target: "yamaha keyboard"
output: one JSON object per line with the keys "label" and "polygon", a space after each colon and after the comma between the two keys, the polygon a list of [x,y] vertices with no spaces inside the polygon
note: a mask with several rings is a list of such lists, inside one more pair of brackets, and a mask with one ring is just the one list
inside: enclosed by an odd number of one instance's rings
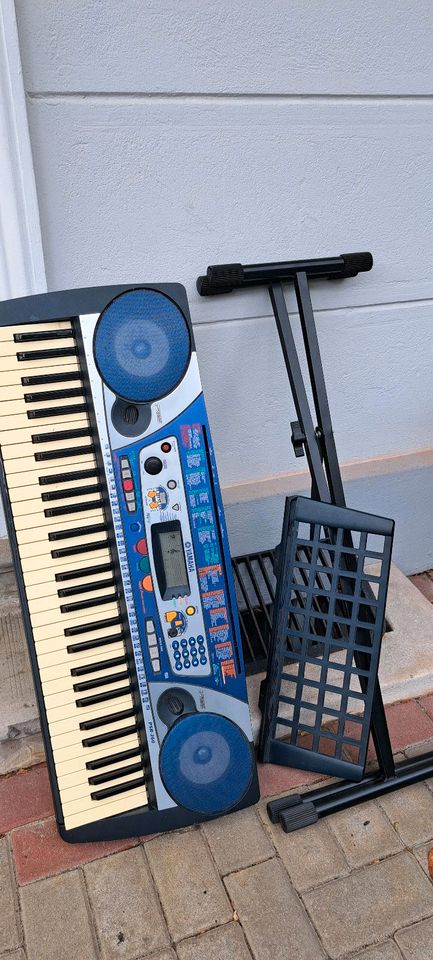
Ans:
{"label": "yamaha keyboard", "polygon": [[59,831],[70,842],[117,838],[156,832],[207,819],[257,802],[258,789],[235,596],[220,492],[185,291],[177,284],[88,288],[41,295],[0,303],[0,456],[2,496],[16,570]]}

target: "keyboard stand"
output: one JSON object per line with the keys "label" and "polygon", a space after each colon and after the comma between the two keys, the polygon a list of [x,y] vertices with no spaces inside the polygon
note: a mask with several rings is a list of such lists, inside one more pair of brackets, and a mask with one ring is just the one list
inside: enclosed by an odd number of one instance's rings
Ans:
{"label": "keyboard stand", "polygon": [[[206,276],[197,279],[197,290],[203,296],[219,295],[254,286],[267,286],[280,340],[298,419],[292,423],[292,442],[296,457],[306,455],[311,478],[311,498],[345,508],[346,504],[333,430],[308,281],[315,279],[343,279],[372,268],[372,257],[367,252],[313,260],[248,265],[234,264],[208,267]],[[305,795],[288,796],[268,803],[268,814],[273,823],[280,822],[286,833],[301,828],[328,814],[420,781],[433,775],[433,750],[395,765],[379,680],[376,679],[371,718],[371,731],[379,770],[365,774],[357,784],[350,780],[330,783]],[[314,427],[292,333],[283,290],[284,282],[294,285],[317,423]],[[252,559],[256,560],[262,571],[271,556],[269,552],[234,559],[234,569],[239,582],[239,571],[243,568],[251,578]],[[270,607],[274,594],[265,578],[267,595],[264,600],[256,579],[253,588],[259,599],[258,611],[266,627],[270,618]],[[254,608],[246,595],[245,574],[242,594],[248,616],[265,646]]]}

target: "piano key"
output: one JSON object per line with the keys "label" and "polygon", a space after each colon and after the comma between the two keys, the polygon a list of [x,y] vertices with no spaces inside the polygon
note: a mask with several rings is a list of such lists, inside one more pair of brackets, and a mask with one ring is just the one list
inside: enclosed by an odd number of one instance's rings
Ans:
{"label": "piano key", "polygon": [[[48,477],[59,475],[59,468],[63,471],[70,467],[71,471],[88,471],[96,469],[96,462],[94,453],[90,452],[85,454],[81,454],[76,458],[65,461],[61,451],[59,451],[59,457],[55,462],[39,463],[35,461],[34,456],[24,458],[10,459],[7,465],[7,473],[10,478],[9,483],[9,487],[13,485],[14,489],[18,487],[26,486],[31,482],[38,482],[40,478]],[[44,485],[43,480],[41,485]]]}
{"label": "piano key", "polygon": [[[92,665],[87,664],[80,667],[72,668],[70,672],[73,677],[78,677],[87,676],[90,674],[95,674],[103,670],[110,670],[128,663],[127,657],[114,657],[110,659],[98,661]],[[74,689],[78,688],[75,685]]]}
{"label": "piano key", "polygon": [[[116,744],[116,752],[112,753],[114,749],[111,743],[91,748],[85,748],[81,746],[77,753],[74,748],[58,748],[56,752],[56,771],[60,779],[76,772],[85,783],[92,769],[103,769],[110,765],[110,757],[130,753],[136,756],[140,756],[142,752],[137,733],[135,730],[133,734],[128,734],[118,740]],[[114,765],[117,760],[113,760]]]}
{"label": "piano key", "polygon": [[65,826],[68,830],[87,822],[91,822],[96,819],[99,820],[103,817],[115,816],[122,812],[148,805],[147,804],[147,793],[145,785],[143,784],[137,788],[119,796],[108,798],[99,802],[97,814],[95,810],[96,803],[95,801],[90,809],[79,801],[72,801],[63,807]]}
{"label": "piano key", "polygon": [[109,593],[101,593],[97,596],[95,591],[92,597],[60,605],[60,610],[62,614],[89,609],[96,607],[106,606],[119,599],[119,595],[117,591]]}
{"label": "piano key", "polygon": [[[76,732],[75,741],[83,740],[87,732],[95,730],[101,733],[108,726],[118,728],[119,723],[124,720],[131,722],[131,718],[135,718],[135,709],[132,699],[131,691],[126,688],[121,697],[113,700],[112,704],[106,702],[77,709],[75,702],[50,706],[49,702],[46,702],[46,710],[52,736]],[[81,730],[81,738],[79,734]]]}
{"label": "piano key", "polygon": [[[58,642],[67,647],[79,643],[112,635],[112,628],[121,625],[121,617],[117,616],[101,619],[101,613],[99,609],[94,612],[87,612],[84,624],[82,616],[65,615],[59,627],[59,621],[52,623],[45,623],[41,625],[35,625],[33,631],[36,639],[40,642],[50,641],[54,650],[54,643]],[[113,604],[110,613],[117,614],[117,605]]]}
{"label": "piano key", "polygon": [[[46,697],[63,693],[68,690],[68,697],[72,701],[83,692],[85,693],[88,688],[90,691],[98,689],[98,686],[104,687],[118,682],[117,677],[123,680],[131,677],[128,664],[125,657],[121,658],[121,667],[103,665],[101,669],[87,673],[84,677],[72,675],[71,668],[64,668],[62,675],[59,671],[57,676],[50,679],[45,677],[44,682],[44,694]],[[81,686],[87,683],[92,684],[90,688],[84,687],[81,692]]]}
{"label": "piano key", "polygon": [[[63,791],[70,787],[74,787],[81,786],[81,791],[78,791],[78,795],[83,794],[86,790],[88,783],[96,787],[100,783],[108,783],[128,774],[130,776],[140,771],[143,776],[143,763],[140,749],[137,748],[130,751],[134,755],[118,763],[118,766],[110,765],[106,766],[101,773],[94,773],[90,770],[87,770],[85,764],[80,764],[80,767],[68,773],[62,773],[58,780],[59,786]],[[105,778],[99,781],[98,777]]]}
{"label": "piano key", "polygon": [[113,657],[116,656],[123,656],[125,653],[125,646],[123,637],[111,635],[105,644],[87,649],[76,651],[68,651],[64,646],[53,650],[48,646],[45,652],[39,651],[37,656],[41,677],[48,679],[54,678],[61,675],[61,671],[65,669],[69,671],[75,666],[80,666],[86,663],[90,664],[101,659],[101,656]]}
{"label": "piano key", "polygon": [[[66,545],[63,541],[80,536],[80,531],[84,525],[98,527],[94,530],[89,530],[89,537],[95,535],[100,539],[100,534],[106,530],[104,513],[100,507],[95,507],[95,518],[100,522],[93,522],[85,512],[80,516],[69,518],[56,522],[43,516],[43,507],[42,502],[40,506],[41,524],[38,530],[19,528],[17,532],[17,539],[20,546],[32,544],[41,552],[52,550],[58,541],[61,546]],[[47,550],[41,549],[41,543],[46,546]]]}
{"label": "piano key", "polygon": [[[62,601],[63,598],[58,596],[57,583],[53,578],[50,593],[47,586],[43,595],[40,591],[35,597],[30,597],[27,593],[27,597],[30,613],[48,613],[49,610],[56,610],[59,626],[63,621],[63,615],[60,619],[59,611],[62,615],[65,613],[72,613],[72,610],[65,610]],[[99,606],[98,602],[101,597],[110,596],[110,601],[115,602],[118,598],[118,593],[112,591],[108,595],[106,586],[99,589],[96,587],[89,597],[84,591],[83,599],[94,599],[94,607]]]}
{"label": "piano key", "polygon": [[[45,411],[52,411],[57,404],[57,398],[49,396],[45,397],[43,392],[31,394],[25,392],[21,397],[12,400],[4,397],[3,391],[0,391],[0,424],[10,413],[12,408],[17,417],[21,417],[20,422],[26,426],[26,422],[32,420],[32,416],[27,416],[34,410],[41,409]],[[71,389],[64,391],[67,395],[65,399],[72,393],[68,402],[67,406],[73,406],[79,409],[83,406],[84,402],[83,397],[84,394],[83,387],[78,388],[76,396]],[[21,391],[28,389],[21,387]],[[34,397],[30,403],[30,396]]]}
{"label": "piano key", "polygon": [[45,354],[60,353],[60,358],[64,355],[62,351],[67,350],[75,352],[67,356],[76,356],[76,347],[73,334],[71,327],[63,329],[65,336],[57,346],[48,335],[47,338],[34,343],[34,347],[31,343],[18,342],[14,339],[14,335],[8,340],[1,341],[1,355],[4,360],[9,361],[11,366],[24,354],[24,359],[18,361],[25,364],[27,355],[31,361],[35,358],[32,354],[36,354],[36,359],[41,355],[39,358],[42,364],[58,357]]}
{"label": "piano key", "polygon": [[20,387],[18,397],[22,398],[24,390],[38,386],[46,386],[53,383],[78,382],[83,382],[83,376],[76,358],[71,358],[70,362],[67,366],[63,364],[56,364],[53,360],[48,364],[27,370],[20,364],[10,370],[4,370],[2,373],[2,390],[1,394],[3,399],[8,399],[7,395],[3,393],[3,388],[16,387]]}
{"label": "piano key", "polygon": [[[16,512],[15,528],[20,534],[27,532],[29,540],[32,530],[37,542],[48,536],[48,532],[55,526],[64,524],[72,527],[72,522],[79,517],[81,524],[85,519],[88,523],[100,520],[103,525],[97,532],[106,532],[105,516],[103,512],[100,498],[85,505],[79,504],[73,504],[77,508],[74,514],[67,514],[63,517],[46,516],[46,508],[42,501],[37,502],[37,509],[31,510],[27,513]],[[19,543],[23,542],[20,537]]]}
{"label": "piano key", "polygon": [[[85,566],[86,572],[86,576],[90,576],[95,575],[96,578],[100,574],[104,574],[113,570],[114,568],[112,563],[89,564]],[[80,574],[72,564],[70,569],[59,572],[55,577],[56,582],[60,582],[63,583],[70,580],[75,580],[80,577]],[[83,580],[83,583],[89,581]],[[82,560],[84,566],[84,559],[83,561]]]}
{"label": "piano key", "polygon": [[[116,682],[115,677],[119,671],[113,671],[111,684],[109,683],[110,675],[105,677],[107,683],[100,683],[92,689],[81,693],[74,691],[71,676],[49,681],[44,680],[44,694],[47,710],[57,708],[64,709],[63,717],[72,716],[84,714],[90,704],[77,702],[91,696],[106,695],[105,710],[110,709],[110,697],[112,696],[114,706],[117,710],[117,703],[120,696],[131,696],[132,688],[128,672],[125,680]],[[117,695],[114,691],[122,689],[122,693]],[[131,704],[130,698],[127,702]]]}
{"label": "piano key", "polygon": [[131,733],[137,731],[137,724],[134,720],[132,713],[127,717],[119,718],[112,724],[105,724],[88,731],[77,729],[76,725],[69,729],[65,729],[69,721],[58,720],[54,721],[48,720],[50,731],[51,742],[54,749],[59,746],[70,746],[77,750],[83,748],[95,746],[117,740],[125,735],[125,731]]}
{"label": "piano key", "polygon": [[74,337],[72,326],[57,330],[44,329],[38,330],[34,330],[30,332],[18,332],[13,334],[13,341],[16,343],[30,343],[53,340],[59,341],[65,339],[70,339]]}
{"label": "piano key", "polygon": [[[38,330],[39,323],[31,323],[15,324],[8,326],[4,326],[0,327],[0,343],[7,343],[11,342],[16,334],[30,334]],[[60,318],[44,322],[44,327],[47,331],[66,330],[71,329],[72,323],[72,318]]]}
{"label": "piano key", "polygon": [[25,404],[38,404],[42,401],[54,401],[66,399],[71,399],[75,397],[83,398],[85,395],[85,391],[83,386],[72,386],[57,389],[45,390],[39,387],[33,391],[24,394],[24,400]]}
{"label": "piano key", "polygon": [[26,573],[30,585],[34,585],[40,583],[45,582],[53,577],[61,577],[63,571],[72,573],[75,570],[79,570],[81,566],[86,569],[101,565],[111,564],[111,556],[107,543],[104,548],[98,547],[93,552],[89,551],[84,554],[80,554],[70,557],[64,557],[59,560],[55,560],[51,555],[51,551],[47,554],[21,559],[21,564]]}
{"label": "piano key", "polygon": [[90,582],[81,582],[78,584],[66,587],[59,588],[57,592],[59,598],[63,598],[83,594],[92,593],[101,589],[112,587],[116,586],[117,582],[115,577],[103,579],[96,579]]}
{"label": "piano key", "polygon": [[82,693],[89,690],[96,690],[101,686],[108,686],[111,684],[130,679],[130,671],[127,669],[122,671],[114,670],[111,673],[109,669],[105,668],[103,675],[99,675],[92,679],[80,681],[73,683],[73,691],[76,693]]}
{"label": "piano key", "polygon": [[73,346],[61,347],[46,347],[42,349],[24,350],[18,351],[16,355],[18,362],[24,363],[38,361],[43,361],[54,359],[62,359],[66,357],[68,358],[76,356],[78,352],[76,346],[72,345]]}
{"label": "piano key", "polygon": [[103,487],[101,483],[85,485],[73,485],[59,489],[49,490],[40,492],[40,497],[44,503],[49,503],[73,498],[84,497],[88,498],[100,493],[103,491]]}
{"label": "piano key", "polygon": [[124,792],[130,790],[138,784],[145,784],[145,779],[142,774],[135,779],[128,779],[124,782],[120,782],[116,785],[111,786],[91,793],[91,799],[96,800],[103,800]]}
{"label": "piano key", "polygon": [[[57,507],[66,509],[69,506],[87,510],[92,509],[95,504],[99,506],[103,503],[100,492],[85,495],[81,494],[83,500],[80,504],[80,500],[74,501],[73,496],[72,489],[70,493],[71,504],[66,502],[62,504],[62,500],[58,501],[48,501],[42,500],[41,489],[36,490],[33,487],[29,489],[29,496],[27,500],[16,501],[13,508],[14,518],[33,514],[42,508],[42,516],[47,516],[46,510]],[[31,493],[36,493],[35,497],[31,497]],[[62,498],[66,501],[66,497]]]}
{"label": "piano key", "polygon": [[103,767],[113,764],[121,763],[141,755],[141,749],[138,747],[123,751],[122,751],[109,755],[100,757],[86,762],[86,769],[91,770],[101,769]]}
{"label": "piano key", "polygon": [[29,607],[30,617],[33,627],[37,627],[43,625],[56,624],[58,628],[63,628],[64,625],[71,622],[69,618],[71,615],[77,617],[81,616],[80,623],[85,619],[89,624],[94,615],[100,617],[104,615],[108,612],[117,612],[118,607],[116,603],[117,595],[111,595],[108,601],[102,606],[97,602],[99,598],[95,598],[95,602],[93,606],[84,612],[79,610],[64,611],[58,607],[48,607],[45,609],[33,609],[34,607],[45,606],[35,601],[29,601]]}
{"label": "piano key", "polygon": [[127,720],[123,720],[118,722],[116,729],[101,733],[95,733],[91,736],[85,738],[82,742],[84,747],[90,748],[95,746],[99,746],[105,744],[118,740],[127,730],[129,734],[137,730],[137,724],[127,725]]}
{"label": "piano key", "polygon": [[[50,364],[60,367],[65,365],[70,366],[72,361],[76,360],[76,348],[65,348],[65,352],[52,350],[42,351],[17,351],[17,345],[14,345],[16,354],[7,356],[0,354],[0,372],[8,374],[16,371],[20,377],[29,376],[46,364],[49,369]],[[23,355],[23,353],[27,354],[26,359],[19,359],[19,354]],[[32,358],[29,353],[33,353]]]}
{"label": "piano key", "polygon": [[17,454],[13,455],[13,446],[20,446],[20,455],[24,456],[28,455],[28,447],[22,445],[31,443],[31,434],[41,432],[48,432],[50,426],[53,430],[58,430],[60,426],[88,426],[88,420],[82,404],[71,405],[67,416],[61,414],[59,407],[55,411],[52,407],[46,410],[46,418],[34,419],[27,414],[31,412],[11,414],[12,402],[9,406],[9,411],[0,418],[1,441],[5,459],[15,459]]}
{"label": "piano key", "polygon": [[[97,799],[93,794],[104,791],[107,796],[100,796],[102,800],[111,795],[107,791],[116,785],[124,785],[125,789],[129,789],[131,785],[135,787],[144,782],[143,768],[141,764],[134,763],[119,769],[116,777],[113,770],[111,775],[107,773],[107,779],[100,785],[91,786],[90,793],[90,799]],[[75,783],[66,784],[62,782],[62,798],[67,806],[73,801],[80,801],[85,797],[88,792],[86,788],[89,784],[89,778],[86,780],[81,780]],[[119,790],[118,793],[124,792],[124,790]]]}
{"label": "piano key", "polygon": [[129,683],[127,686],[119,687],[106,690],[99,690],[85,696],[78,697],[75,703],[77,708],[84,709],[90,706],[96,706],[103,703],[107,706],[107,702],[114,700],[119,700],[125,695],[126,691],[130,692],[131,688]]}
{"label": "piano key", "polygon": [[[51,551],[51,557],[56,561],[62,558],[68,558],[83,554],[88,554],[94,551],[108,547],[110,542],[108,537],[101,538],[101,534],[95,533],[93,534],[88,534],[84,543],[72,541],[60,541],[58,546],[54,543],[50,543]],[[39,556],[46,556],[45,551],[41,551],[41,540],[34,543],[25,543],[21,544],[17,536],[19,547],[20,558],[24,559],[35,558]]]}

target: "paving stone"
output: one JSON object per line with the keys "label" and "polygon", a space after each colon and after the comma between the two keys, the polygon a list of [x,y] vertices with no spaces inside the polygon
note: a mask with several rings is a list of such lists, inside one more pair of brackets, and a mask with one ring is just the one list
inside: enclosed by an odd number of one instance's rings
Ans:
{"label": "paving stone", "polygon": [[0,954],[4,951],[12,949],[19,946],[22,940],[19,930],[17,915],[17,908],[15,884],[9,859],[8,845],[6,838],[0,841]]}
{"label": "paving stone", "polygon": [[337,839],[351,867],[358,867],[389,856],[402,849],[403,844],[387,818],[376,802],[370,801],[332,814],[327,821],[330,829]]}
{"label": "paving stone", "polygon": [[60,838],[54,818],[36,823],[28,824],[13,831],[11,835],[11,840],[15,863],[16,873],[18,882],[22,884],[57,874],[93,860],[103,857],[134,846],[138,841],[134,839],[108,842],[69,844]]}
{"label": "paving stone", "polygon": [[408,578],[420,591],[430,602],[433,602],[433,581],[426,571],[424,573],[413,575]]}
{"label": "paving stone", "polygon": [[433,847],[433,841],[431,840],[426,843],[414,848],[413,849],[413,853],[423,869],[427,876],[430,876],[428,868],[428,856]]}
{"label": "paving stone", "polygon": [[91,960],[95,960],[97,954],[90,922],[83,878],[77,870],[57,877],[41,880],[20,889],[21,909],[28,960]]}
{"label": "paving stone", "polygon": [[323,774],[318,774],[279,765],[264,763],[266,764],[258,763],[257,766],[261,797],[269,797],[289,791],[298,786],[316,783],[324,779]]}
{"label": "paving stone", "polygon": [[433,837],[433,796],[424,783],[417,783],[381,797],[379,801],[381,806],[400,836],[407,846],[417,845]]}
{"label": "paving stone", "polygon": [[385,943],[379,944],[365,950],[355,956],[351,956],[350,960],[401,960],[401,954],[396,944],[392,941],[386,941]]}
{"label": "paving stone", "polygon": [[242,931],[238,923],[229,923],[200,935],[177,944],[177,952],[179,960],[251,960],[251,955],[249,951]]}
{"label": "paving stone", "polygon": [[408,701],[391,704],[386,707],[386,714],[392,745],[394,752],[405,750],[409,745],[425,741],[433,738],[433,722],[427,715],[416,700],[408,700]]}
{"label": "paving stone", "polygon": [[251,950],[256,960],[320,960],[323,954],[318,938],[293,887],[281,862],[275,858],[228,876],[225,881],[228,891],[238,915]]}
{"label": "paving stone", "polygon": [[433,739],[415,744],[410,745],[405,749],[404,753],[404,757],[409,758],[423,756],[429,752],[433,751]]}
{"label": "paving stone", "polygon": [[10,953],[8,952],[5,956],[2,955],[2,960],[27,960],[23,949],[19,949]]}
{"label": "paving stone", "polygon": [[[272,835],[273,841],[295,887],[300,891],[304,891],[318,884],[349,872],[347,863],[340,849],[325,820],[320,820],[312,826],[286,834],[279,824],[274,825],[267,819],[268,826]],[[266,807],[262,812],[267,818]]]}
{"label": "paving stone", "polygon": [[223,886],[204,839],[198,830],[179,832],[158,837],[144,846],[158,890],[171,935],[175,941],[195,935],[213,926],[227,922],[232,919],[232,911]]}
{"label": "paving stone", "polygon": [[[433,695],[429,695],[421,698],[419,702],[422,707],[427,713],[429,717],[433,719]],[[432,583],[431,581],[433,590],[433,580]]]}
{"label": "paving stone", "polygon": [[333,960],[349,952],[387,938],[404,923],[408,924],[420,920],[433,913],[433,888],[419,866],[406,851],[384,861],[355,870],[349,877],[332,881],[304,895],[304,902],[327,951]]}
{"label": "paving stone", "polygon": [[41,734],[36,733],[32,735],[20,737],[16,739],[4,740],[0,742],[0,777],[15,772],[25,767],[29,767],[42,764],[45,760],[45,750]]}
{"label": "paving stone", "polygon": [[53,804],[46,765],[41,765],[10,776],[0,779],[0,834],[4,834],[18,826],[30,822],[44,819],[53,815]]}
{"label": "paving stone", "polygon": [[161,953],[158,952],[157,954],[152,953],[151,958],[147,954],[146,957],[140,957],[139,960],[177,960],[176,954],[173,950],[169,949],[170,950],[165,950]]}
{"label": "paving stone", "polygon": [[407,928],[399,930],[396,934],[395,938],[405,960],[432,960],[433,956],[433,918],[430,918]]}
{"label": "paving stone", "polygon": [[141,954],[149,954],[168,945],[169,938],[152,879],[145,861],[143,849],[139,847],[88,864],[84,869],[89,896],[92,907],[103,960],[119,958],[123,960],[133,960]]}
{"label": "paving stone", "polygon": [[224,875],[241,869],[263,860],[267,859],[275,855],[275,851],[258,818],[254,809],[250,808],[228,816],[211,821],[202,826],[220,873]]}

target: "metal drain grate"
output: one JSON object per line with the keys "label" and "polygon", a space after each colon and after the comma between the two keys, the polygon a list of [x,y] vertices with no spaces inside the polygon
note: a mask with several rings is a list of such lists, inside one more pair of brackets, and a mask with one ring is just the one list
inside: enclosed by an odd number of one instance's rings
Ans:
{"label": "metal drain grate", "polygon": [[[382,634],[392,543],[393,521],[299,497],[287,500],[284,524],[267,680],[263,700],[261,755],[263,760],[360,780],[364,770]],[[286,638],[286,625],[289,620],[289,647]],[[376,563],[374,576],[368,569]]]}

